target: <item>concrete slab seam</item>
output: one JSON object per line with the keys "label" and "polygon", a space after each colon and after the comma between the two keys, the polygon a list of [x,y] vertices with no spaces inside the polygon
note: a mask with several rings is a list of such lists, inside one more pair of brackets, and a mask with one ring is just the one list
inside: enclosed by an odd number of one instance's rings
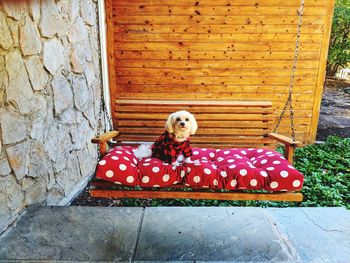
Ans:
{"label": "concrete slab seam", "polygon": [[135,244],[132,255],[131,254],[130,262],[133,262],[134,261],[134,257],[136,253],[139,240],[141,232],[144,216],[146,208],[144,207],[142,211],[140,221],[137,232],[137,236]]}
{"label": "concrete slab seam", "polygon": [[277,226],[277,220],[272,217],[267,211],[266,209],[263,209],[263,211],[271,225],[271,227],[276,234],[281,240],[282,241],[281,244],[282,248],[289,252],[289,253],[291,256],[290,261],[291,259],[291,262],[299,263],[302,262],[302,261],[299,255],[287,236],[281,231],[279,229]]}

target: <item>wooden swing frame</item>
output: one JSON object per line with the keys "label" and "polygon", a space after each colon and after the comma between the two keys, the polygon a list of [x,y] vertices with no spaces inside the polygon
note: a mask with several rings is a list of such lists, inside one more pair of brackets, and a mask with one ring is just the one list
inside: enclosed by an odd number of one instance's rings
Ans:
{"label": "wooden swing frame", "polygon": [[[204,126],[199,134],[191,139],[193,146],[217,148],[240,147],[250,147],[275,148],[278,142],[285,146],[285,157],[291,164],[293,161],[294,149],[302,144],[278,133],[268,133],[271,129],[273,118],[272,102],[260,101],[174,101],[128,100],[118,100],[115,105],[117,110],[114,116],[119,116],[121,120],[119,130],[107,132],[91,140],[91,142],[99,145],[100,158],[107,154],[109,141],[113,139],[118,143],[114,145],[135,145],[136,138],[152,142],[164,128],[158,125],[165,122],[163,117],[175,110],[186,109],[198,114],[200,128],[201,122],[205,125],[206,119],[220,127]],[[190,192],[177,189],[189,188],[183,185],[174,185],[168,188],[136,189],[130,188],[126,190],[112,183],[94,179],[90,193],[92,197],[109,198],[162,198],[234,200],[302,201],[303,195],[299,192],[289,192],[253,193],[238,191],[230,191],[212,190],[201,188],[192,188]],[[218,130],[222,131],[220,134],[214,133]],[[236,135],[234,131],[242,132]],[[139,133],[135,134],[136,129]]]}

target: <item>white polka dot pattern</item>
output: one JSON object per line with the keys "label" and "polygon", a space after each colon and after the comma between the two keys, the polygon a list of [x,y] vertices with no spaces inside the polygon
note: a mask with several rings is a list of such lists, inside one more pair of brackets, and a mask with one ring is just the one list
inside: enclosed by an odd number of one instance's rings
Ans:
{"label": "white polka dot pattern", "polygon": [[227,177],[227,173],[225,171],[221,171],[220,174],[222,177]]}
{"label": "white polka dot pattern", "polygon": [[260,175],[264,177],[268,177],[268,174],[264,171],[260,171]]}
{"label": "white polka dot pattern", "polygon": [[170,178],[169,174],[165,174],[162,179],[164,183],[165,182],[168,182]]}
{"label": "white polka dot pattern", "polygon": [[160,170],[160,168],[158,167],[153,167],[152,170],[154,173],[158,173]]}
{"label": "white polka dot pattern", "polygon": [[205,174],[210,175],[211,174],[211,170],[207,168],[205,168],[204,171]]}
{"label": "white polka dot pattern", "polygon": [[186,174],[184,170],[183,169],[180,173],[180,177],[183,178],[185,175]]}
{"label": "white polka dot pattern", "polygon": [[300,186],[301,184],[300,180],[294,180],[293,183],[293,187],[297,187],[296,188]]}
{"label": "white polka dot pattern", "polygon": [[270,183],[270,187],[273,189],[277,188],[278,187],[278,183],[274,181]]}
{"label": "white polka dot pattern", "polygon": [[124,164],[120,164],[119,167],[119,168],[121,171],[125,171],[127,168],[128,167]]}
{"label": "white polka dot pattern", "polygon": [[133,183],[134,181],[134,177],[130,176],[129,175],[126,179],[127,183]]}
{"label": "white polka dot pattern", "polygon": [[113,177],[114,173],[112,170],[109,170],[106,172],[106,176],[109,178]]}
{"label": "white polka dot pattern", "polygon": [[257,186],[258,182],[256,179],[252,179],[250,182],[250,185],[254,187]]}
{"label": "white polka dot pattern", "polygon": [[199,183],[200,181],[200,177],[199,176],[195,176],[193,179],[193,180],[195,183]]}
{"label": "white polka dot pattern", "polygon": [[146,184],[149,183],[150,179],[148,176],[144,176],[142,179],[142,182]]}
{"label": "white polka dot pattern", "polygon": [[280,175],[285,178],[288,177],[289,173],[288,172],[283,170],[283,171],[280,172]]}
{"label": "white polka dot pattern", "polygon": [[246,169],[242,169],[239,171],[240,175],[245,176],[247,175],[247,170]]}
{"label": "white polka dot pattern", "polygon": [[231,180],[230,185],[231,187],[235,187],[237,185],[237,181],[234,179],[235,180]]}
{"label": "white polka dot pattern", "polygon": [[226,149],[222,150],[193,148],[192,153],[199,152],[191,157],[192,163],[186,163],[178,166],[174,166],[155,158],[146,158],[139,161],[133,154],[133,147],[125,146],[111,149],[109,153],[100,160],[96,169],[96,177],[118,184],[137,185],[152,187],[166,187],[175,184],[180,184],[199,187],[208,187],[231,190],[238,189],[263,189],[271,191],[292,190],[299,190],[302,186],[304,177],[278,153],[270,150],[258,149]]}

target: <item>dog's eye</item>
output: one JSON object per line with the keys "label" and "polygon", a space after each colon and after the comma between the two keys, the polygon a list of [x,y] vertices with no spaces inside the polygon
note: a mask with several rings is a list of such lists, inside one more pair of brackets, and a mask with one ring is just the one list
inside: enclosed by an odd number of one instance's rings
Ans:
{"label": "dog's eye", "polygon": [[189,118],[186,118],[185,121],[189,121]]}
{"label": "dog's eye", "polygon": [[178,122],[182,120],[178,117],[179,118],[176,118],[177,123]]}

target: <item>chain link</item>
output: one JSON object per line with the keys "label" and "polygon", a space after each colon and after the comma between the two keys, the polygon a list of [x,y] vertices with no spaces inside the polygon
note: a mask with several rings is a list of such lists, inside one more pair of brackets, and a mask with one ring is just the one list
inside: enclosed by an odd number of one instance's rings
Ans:
{"label": "chain link", "polygon": [[[99,61],[99,66],[100,70],[99,75],[101,86],[100,102],[100,106],[98,118],[97,131],[97,135],[98,137],[101,133],[103,128],[103,132],[107,132],[107,130],[111,131],[113,129],[112,122],[107,109],[105,101],[103,87],[102,82],[103,84],[102,67],[101,45],[100,38],[100,25],[99,6],[98,2],[97,0],[95,10],[96,14],[97,37],[97,46]],[[98,156],[97,154],[99,160],[99,152],[97,148]],[[104,121],[104,126],[103,124]]]}
{"label": "chain link", "polygon": [[295,142],[296,137],[295,133],[294,116],[293,101],[292,97],[294,84],[295,75],[298,59],[299,54],[300,38],[301,34],[302,18],[304,10],[304,0],[301,0],[300,7],[298,11],[297,10],[298,16],[297,32],[296,39],[296,43],[294,53],[294,58],[290,80],[289,88],[288,97],[279,117],[276,124],[274,130],[273,128],[273,132],[276,132],[281,122],[286,111],[288,106],[289,106],[290,117],[290,121],[292,134],[292,138]]}

